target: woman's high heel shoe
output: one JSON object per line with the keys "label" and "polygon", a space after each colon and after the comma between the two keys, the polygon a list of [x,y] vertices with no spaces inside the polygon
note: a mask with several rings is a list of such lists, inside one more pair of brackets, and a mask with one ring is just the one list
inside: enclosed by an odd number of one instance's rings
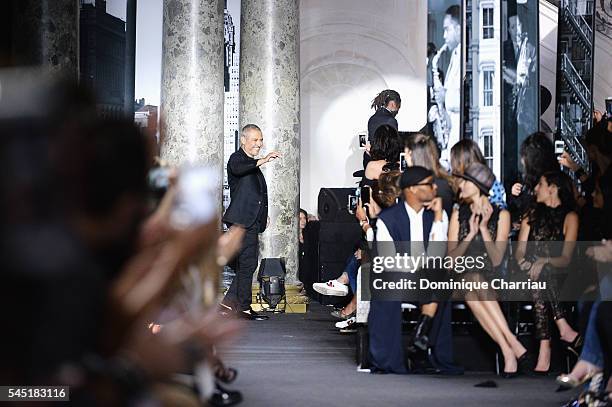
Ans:
{"label": "woman's high heel shoe", "polygon": [[560,375],[556,378],[556,383],[563,387],[568,388],[575,388],[580,386],[592,378],[597,372],[592,371],[583,376],[581,379],[576,379],[572,377],[572,376],[568,374],[564,374]]}
{"label": "woman's high heel shoe", "polygon": [[536,362],[532,354],[527,351],[525,351],[517,360],[518,367],[518,371],[526,375],[532,375],[536,364]]}
{"label": "woman's high heel shoe", "polygon": [[562,341],[566,346],[566,349],[577,357],[579,358],[581,349],[584,341],[582,335],[578,334],[572,342]]}

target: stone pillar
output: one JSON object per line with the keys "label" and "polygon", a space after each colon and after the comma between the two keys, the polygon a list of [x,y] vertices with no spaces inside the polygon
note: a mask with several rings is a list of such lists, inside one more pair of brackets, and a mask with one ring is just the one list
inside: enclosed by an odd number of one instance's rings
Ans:
{"label": "stone pillar", "polygon": [[298,231],[300,144],[299,131],[299,0],[241,0],[240,71],[240,117],[241,127],[249,123],[257,124],[262,129],[264,140],[264,152],[279,151],[283,157],[262,166],[268,187],[270,225],[260,238],[260,256],[265,257],[286,257],[287,282],[292,283],[296,281],[298,268]]}
{"label": "stone pillar", "polygon": [[49,68],[52,72],[63,74],[74,80],[78,80],[79,66],[79,0],[19,0],[13,2],[12,47],[13,62],[17,65],[44,66]]}
{"label": "stone pillar", "polygon": [[224,38],[223,27],[224,15],[223,0],[163,0],[162,75],[161,98],[161,156],[172,164],[205,165],[214,170],[218,175],[218,193],[212,198],[222,206],[223,157],[224,83],[223,79],[224,59]]}

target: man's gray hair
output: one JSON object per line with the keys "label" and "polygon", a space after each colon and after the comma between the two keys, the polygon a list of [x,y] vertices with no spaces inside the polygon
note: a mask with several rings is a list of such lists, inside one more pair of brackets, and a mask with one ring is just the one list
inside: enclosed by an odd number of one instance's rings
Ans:
{"label": "man's gray hair", "polygon": [[248,130],[256,130],[260,132],[262,132],[261,131],[260,127],[254,124],[248,124],[244,126],[243,127],[241,131],[241,137],[245,137]]}

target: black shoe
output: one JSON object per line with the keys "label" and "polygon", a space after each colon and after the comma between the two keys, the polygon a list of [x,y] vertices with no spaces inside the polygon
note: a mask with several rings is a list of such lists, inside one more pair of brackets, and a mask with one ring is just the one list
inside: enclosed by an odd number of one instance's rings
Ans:
{"label": "black shoe", "polygon": [[579,357],[580,355],[584,340],[585,339],[581,336],[583,335],[578,334],[572,342],[567,342],[562,340],[562,343],[566,346],[566,350],[573,354],[575,357]]}
{"label": "black shoe", "polygon": [[518,371],[514,372],[501,372],[499,376],[505,379],[510,379],[518,377],[519,375]]}
{"label": "black shoe", "polygon": [[408,349],[410,353],[414,353],[418,348],[418,350],[427,351],[429,343],[428,335],[431,328],[432,322],[432,318],[426,315],[421,314],[419,320],[409,343]]}
{"label": "black shoe", "polygon": [[268,320],[269,316],[261,314],[258,313],[251,309],[247,310],[246,310],[239,313],[240,317],[249,320],[257,320],[255,321]]}
{"label": "black shoe", "polygon": [[224,388],[216,382],[215,390],[212,395],[208,401],[208,405],[216,407],[219,406],[231,406],[239,403],[243,400],[242,395],[239,391],[229,390]]}
{"label": "black shoe", "polygon": [[534,374],[534,370],[536,362],[532,354],[526,351],[517,359],[518,368],[518,372],[529,376]]}

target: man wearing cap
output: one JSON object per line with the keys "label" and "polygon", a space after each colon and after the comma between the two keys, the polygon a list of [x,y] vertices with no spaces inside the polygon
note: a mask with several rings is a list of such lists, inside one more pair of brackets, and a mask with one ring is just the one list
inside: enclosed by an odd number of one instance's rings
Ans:
{"label": "man wearing cap", "polygon": [[[412,253],[423,253],[430,241],[447,241],[448,218],[442,207],[442,199],[436,196],[437,190],[434,180],[434,174],[428,169],[418,166],[408,168],[402,175],[400,182],[403,198],[399,203],[382,211],[378,218],[376,242],[410,242],[405,251]],[[401,303],[397,301],[384,301],[372,300],[368,321],[370,345],[370,356],[374,372],[403,373],[407,372],[402,344],[402,318]],[[385,250],[380,249],[387,246],[379,245],[379,253]]]}

